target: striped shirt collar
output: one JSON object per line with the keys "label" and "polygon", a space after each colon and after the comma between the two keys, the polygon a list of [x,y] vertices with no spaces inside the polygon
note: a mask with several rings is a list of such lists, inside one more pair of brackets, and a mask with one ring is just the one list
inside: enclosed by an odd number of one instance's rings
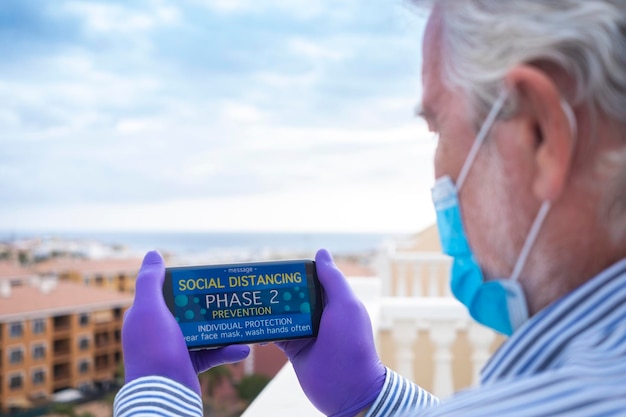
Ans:
{"label": "striped shirt collar", "polygon": [[578,288],[535,315],[511,336],[492,357],[481,373],[482,384],[487,384],[503,379],[538,373],[556,366],[566,347],[579,339],[598,332],[626,316],[626,258],[604,271]]}

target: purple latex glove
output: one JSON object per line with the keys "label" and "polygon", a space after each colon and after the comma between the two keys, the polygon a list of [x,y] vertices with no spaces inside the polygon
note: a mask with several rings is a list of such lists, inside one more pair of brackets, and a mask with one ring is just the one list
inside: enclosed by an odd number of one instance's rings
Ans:
{"label": "purple latex glove", "polygon": [[293,365],[303,390],[314,406],[327,416],[342,417],[353,416],[373,402],[382,389],[386,374],[386,369],[381,362],[375,349],[371,322],[365,307],[356,297],[342,273],[335,265],[330,254],[325,250],[319,250],[316,256],[316,267],[318,276],[325,293],[325,305],[317,338],[276,343],[286,354]]}
{"label": "purple latex glove", "polygon": [[122,344],[124,356],[125,376],[126,383],[145,376],[162,376],[178,382],[190,388],[200,395],[200,387],[197,374],[218,365],[240,361],[249,355],[250,348],[244,345],[235,345],[213,350],[188,351],[181,329],[165,303],[162,292],[165,270],[163,260],[157,251],[153,251],[146,254],[137,278],[134,303],[125,315],[122,331]]}

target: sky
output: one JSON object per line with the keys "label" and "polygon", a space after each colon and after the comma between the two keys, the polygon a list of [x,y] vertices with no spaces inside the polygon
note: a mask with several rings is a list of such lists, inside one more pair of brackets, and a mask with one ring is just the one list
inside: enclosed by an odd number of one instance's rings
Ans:
{"label": "sky", "polygon": [[132,1],[2,0],[0,10],[0,230],[83,231],[87,230],[146,231],[416,232],[435,221],[430,197],[435,140],[413,113],[421,94],[421,42],[425,16],[410,6],[408,0],[146,0]]}

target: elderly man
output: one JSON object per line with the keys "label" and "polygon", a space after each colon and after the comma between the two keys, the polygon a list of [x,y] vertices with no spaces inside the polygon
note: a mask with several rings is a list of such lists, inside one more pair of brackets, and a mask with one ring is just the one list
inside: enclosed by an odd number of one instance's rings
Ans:
{"label": "elderly man", "polygon": [[[453,258],[450,287],[476,320],[510,337],[483,370],[481,385],[441,401],[382,365],[375,351],[369,318],[326,251],[317,254],[318,273],[326,294],[326,305],[317,339],[279,343],[293,364],[305,394],[327,416],[449,416],[626,415],[626,171],[626,2],[622,0],[442,0],[434,2],[424,41],[422,115],[439,138],[433,194],[443,250]],[[189,358],[173,319],[163,312],[163,321],[146,330],[147,317],[163,309],[158,292],[164,266],[158,254],[148,254],[138,281],[137,300],[129,312],[123,334],[128,383],[117,397],[116,414],[121,416],[152,407],[155,412],[201,415],[195,372],[215,364],[242,359],[246,348],[231,347]],[[147,340],[155,348],[148,359],[137,346]]]}

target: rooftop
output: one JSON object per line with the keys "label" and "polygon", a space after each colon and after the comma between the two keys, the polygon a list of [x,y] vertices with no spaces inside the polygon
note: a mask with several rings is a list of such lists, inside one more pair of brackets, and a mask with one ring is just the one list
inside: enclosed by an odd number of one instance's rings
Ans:
{"label": "rooftop", "polygon": [[39,315],[49,313],[59,314],[83,309],[88,310],[100,307],[129,306],[132,302],[134,296],[114,291],[85,286],[68,282],[62,281],[46,285],[42,282],[38,285],[21,285],[12,287],[10,295],[0,299],[1,306],[0,321],[34,315]]}
{"label": "rooftop", "polygon": [[123,273],[130,273],[137,274],[141,265],[142,260],[138,258],[110,259],[99,259],[95,260],[91,259],[59,258],[36,263],[33,268],[36,272],[44,274],[49,273],[59,273],[71,271],[77,272],[81,274],[100,274]]}
{"label": "rooftop", "polygon": [[18,279],[29,278],[37,275],[37,273],[31,269],[26,268],[14,262],[3,261],[5,262],[0,262],[0,279]]}
{"label": "rooftop", "polygon": [[347,277],[375,277],[376,273],[370,266],[364,265],[355,260],[345,259],[336,259],[335,262],[337,266],[343,273]]}

